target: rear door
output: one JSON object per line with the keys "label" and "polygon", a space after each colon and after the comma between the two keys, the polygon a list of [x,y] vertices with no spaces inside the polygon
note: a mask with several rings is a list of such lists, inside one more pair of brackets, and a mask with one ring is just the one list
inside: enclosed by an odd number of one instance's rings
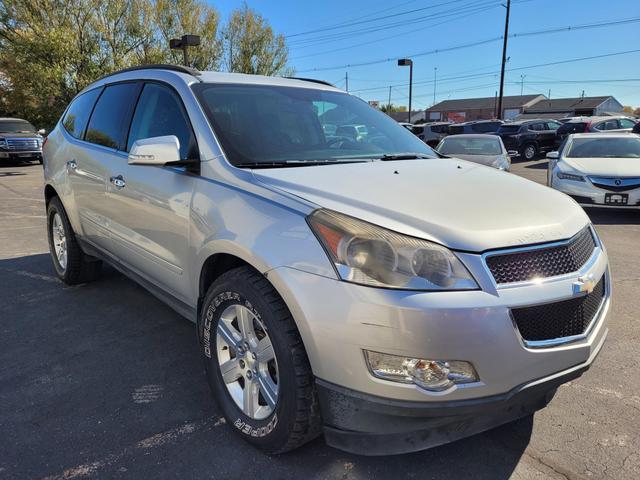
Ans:
{"label": "rear door", "polygon": [[[112,175],[120,180],[120,185],[109,184],[107,188],[107,200],[114,248],[121,262],[147,280],[167,291],[185,303],[189,303],[191,296],[184,275],[189,256],[189,227],[191,198],[197,175],[179,167],[140,165],[129,165],[124,155],[112,167]],[[199,159],[199,153],[192,127],[180,97],[169,85],[155,82],[146,82],[143,87],[132,117],[125,149],[129,151],[136,140],[169,135],[174,135],[179,139],[181,160]]]}
{"label": "rear door", "polygon": [[[108,207],[105,196],[112,165],[121,160],[121,151],[124,147],[124,134],[138,85],[134,82],[109,85],[102,89],[89,118],[87,126],[81,133],[82,141],[75,143],[69,147],[67,169],[75,200],[82,232],[84,238],[105,251],[110,252],[111,248]],[[71,108],[64,120],[71,125],[72,121],[78,121],[70,116]]]}
{"label": "rear door", "polygon": [[543,123],[544,130],[541,133],[542,141],[543,145],[543,149],[547,150],[551,150],[555,148],[556,144],[557,134],[557,130],[562,125],[558,122],[548,121]]}

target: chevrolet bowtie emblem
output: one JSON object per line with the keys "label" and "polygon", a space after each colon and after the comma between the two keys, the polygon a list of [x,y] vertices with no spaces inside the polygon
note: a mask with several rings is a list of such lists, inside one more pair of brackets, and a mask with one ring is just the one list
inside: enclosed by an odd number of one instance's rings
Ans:
{"label": "chevrolet bowtie emblem", "polygon": [[578,278],[577,281],[573,283],[573,291],[574,295],[585,295],[591,293],[594,289],[596,285],[593,274],[589,274]]}

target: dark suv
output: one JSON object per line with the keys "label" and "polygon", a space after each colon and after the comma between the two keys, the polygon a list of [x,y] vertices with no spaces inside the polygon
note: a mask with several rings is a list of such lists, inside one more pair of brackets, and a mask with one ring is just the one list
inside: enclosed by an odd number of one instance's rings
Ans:
{"label": "dark suv", "polygon": [[496,133],[503,123],[501,120],[480,120],[478,121],[471,121],[449,126],[449,135],[466,134]]}
{"label": "dark suv", "polygon": [[550,151],[554,149],[556,145],[556,132],[562,124],[554,120],[537,119],[535,120],[525,120],[512,122],[503,124],[498,130],[496,134],[501,137],[507,150],[517,150],[521,156],[527,160],[532,160],[537,157],[540,153]]}

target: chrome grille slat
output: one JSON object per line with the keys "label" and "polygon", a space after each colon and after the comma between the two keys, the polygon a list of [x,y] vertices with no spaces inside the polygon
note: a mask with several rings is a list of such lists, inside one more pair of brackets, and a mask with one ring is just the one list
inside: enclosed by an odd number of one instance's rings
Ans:
{"label": "chrome grille slat", "polygon": [[32,138],[6,138],[7,149],[13,151],[35,151],[39,150],[39,144],[38,139]]}
{"label": "chrome grille slat", "polygon": [[590,229],[586,228],[564,244],[547,247],[541,247],[506,253],[498,253],[486,257],[486,263],[497,284],[506,284],[562,275],[578,271],[589,260],[595,248],[596,244]]}

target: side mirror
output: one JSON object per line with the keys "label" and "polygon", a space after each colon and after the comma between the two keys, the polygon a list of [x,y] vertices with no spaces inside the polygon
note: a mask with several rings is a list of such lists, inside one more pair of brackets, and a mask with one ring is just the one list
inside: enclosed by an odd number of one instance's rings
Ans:
{"label": "side mirror", "polygon": [[128,164],[135,165],[149,165],[162,166],[168,163],[176,162],[180,161],[180,147],[178,138],[172,134],[168,136],[163,136],[137,140],[133,145],[128,156]]}
{"label": "side mirror", "polygon": [[547,153],[546,158],[549,159],[557,160],[559,157],[559,152],[557,151],[554,151]]}
{"label": "side mirror", "polygon": [[45,129],[41,129],[37,131],[38,134],[44,136],[46,134],[46,130]]}

